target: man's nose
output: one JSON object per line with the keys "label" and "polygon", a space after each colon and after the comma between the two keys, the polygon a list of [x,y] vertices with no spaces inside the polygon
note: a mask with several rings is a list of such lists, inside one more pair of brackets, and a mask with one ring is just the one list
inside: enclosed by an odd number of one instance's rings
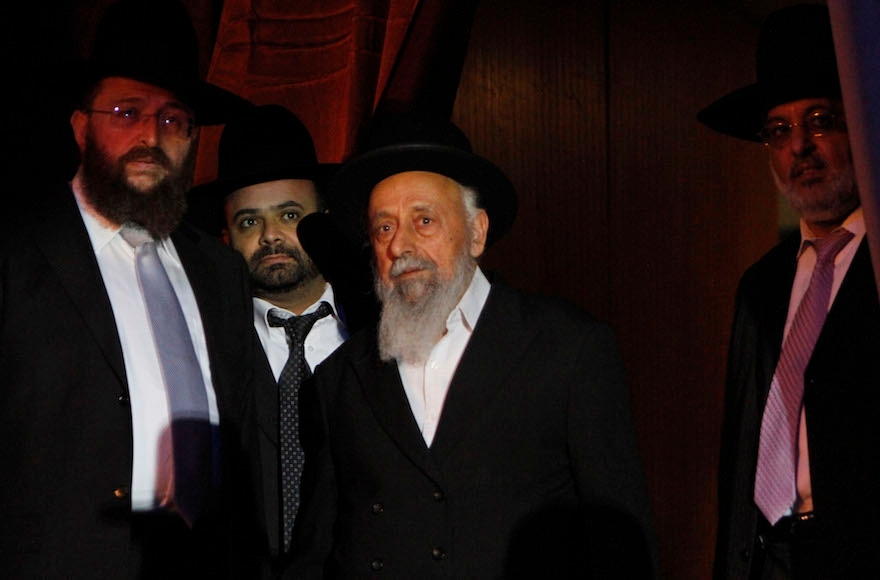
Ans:
{"label": "man's nose", "polygon": [[815,149],[815,137],[810,130],[799,124],[791,126],[791,134],[789,146],[796,155],[802,155]]}

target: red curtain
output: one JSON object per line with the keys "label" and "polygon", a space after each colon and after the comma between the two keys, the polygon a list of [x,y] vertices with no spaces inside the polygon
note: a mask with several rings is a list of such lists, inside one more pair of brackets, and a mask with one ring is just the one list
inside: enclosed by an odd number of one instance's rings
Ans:
{"label": "red curtain", "polygon": [[[447,115],[451,114],[475,8],[473,1],[413,0],[300,0],[291,3],[278,0],[225,0],[207,79],[261,104],[280,103],[297,113],[312,133],[321,162],[343,161],[354,149],[359,131],[377,107],[429,108]],[[196,184],[213,179],[216,173],[216,149],[221,127],[203,129],[196,175]]]}

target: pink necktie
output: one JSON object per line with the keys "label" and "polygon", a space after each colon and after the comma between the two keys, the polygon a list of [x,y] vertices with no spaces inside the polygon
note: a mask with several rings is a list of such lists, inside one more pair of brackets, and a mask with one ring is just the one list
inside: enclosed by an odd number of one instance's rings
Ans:
{"label": "pink necktie", "polygon": [[814,246],[817,256],[817,261],[807,290],[796,312],[782,349],[764,411],[761,428],[754,497],[756,503],[769,522],[775,524],[794,504],[796,497],[796,478],[798,430],[804,389],[804,373],[827,314],[834,272],[834,260],[837,254],[852,238],[854,234],[840,227],[827,237],[808,242]]}

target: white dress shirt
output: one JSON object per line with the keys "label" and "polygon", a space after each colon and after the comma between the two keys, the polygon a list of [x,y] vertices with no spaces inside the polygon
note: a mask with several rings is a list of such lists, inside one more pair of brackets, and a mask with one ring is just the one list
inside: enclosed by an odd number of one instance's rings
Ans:
{"label": "white dress shirt", "polygon": [[430,447],[434,438],[450,383],[476,323],[489,295],[490,283],[478,266],[470,285],[457,305],[448,316],[445,334],[433,348],[425,364],[419,365],[398,362],[398,370],[414,417],[427,446]]}
{"label": "white dress shirt", "polygon": [[[77,197],[80,209],[112,307],[123,354],[132,416],[133,460],[131,493],[132,509],[139,511],[154,509],[169,502],[173,495],[173,460],[167,397],[157,350],[151,333],[149,318],[137,279],[134,249],[118,234],[121,229],[108,227],[84,209]],[[204,331],[195,297],[172,240],[157,240],[157,251],[182,308],[205,382],[211,425],[219,425],[219,414],[213,386]]]}
{"label": "white dress shirt", "polygon": [[[306,337],[304,343],[306,361],[311,371],[341,345],[348,337],[347,331],[337,312],[333,290],[328,282],[320,299],[305,310],[303,314],[314,312],[322,302],[326,302],[331,306],[332,314],[316,321]],[[254,324],[277,383],[289,355],[289,349],[285,328],[270,326],[268,322],[268,312],[285,319],[296,315],[286,309],[280,308],[263,299],[254,298]]]}

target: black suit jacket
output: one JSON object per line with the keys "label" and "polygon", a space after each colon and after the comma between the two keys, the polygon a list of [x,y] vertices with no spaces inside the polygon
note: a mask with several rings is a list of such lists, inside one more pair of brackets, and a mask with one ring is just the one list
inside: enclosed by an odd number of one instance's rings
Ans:
{"label": "black suit jacket", "polygon": [[[880,308],[866,239],[862,241],[830,310],[805,373],[805,405],[813,498],[817,519],[823,527],[823,540],[816,546],[816,554],[825,567],[818,576],[831,579],[880,577],[880,561],[873,554],[880,540],[880,528],[874,524],[880,516],[880,507],[874,499],[880,479],[880,390]],[[744,579],[757,562],[755,545],[759,514],[753,500],[755,471],[761,419],[781,347],[800,238],[795,234],[767,254],[744,274],[739,286],[729,355],[719,482],[719,519],[715,567],[715,579]]]}
{"label": "black suit jacket", "polygon": [[327,578],[364,578],[375,574],[390,578],[596,577],[646,578],[652,576],[650,518],[622,368],[610,329],[567,306],[525,295],[496,282],[450,385],[433,445],[428,449],[416,425],[395,365],[378,361],[374,331],[354,336],[318,369],[311,390],[304,391],[303,406],[315,405],[318,425],[302,424],[306,459],[302,518],[298,520],[295,534],[311,547],[288,573],[293,578],[318,576],[327,556]]}
{"label": "black suit jacket", "polygon": [[[110,303],[89,239],[69,186],[62,183],[34,195],[40,201],[11,213],[17,216],[0,234],[0,469],[0,564],[5,578],[126,578],[161,560],[162,555],[145,556],[133,526],[128,495],[132,466],[132,421],[123,356]],[[192,532],[203,558],[205,576],[242,577],[256,568],[254,535],[256,514],[246,445],[254,428],[253,368],[256,357],[247,274],[240,257],[221,244],[187,228],[171,235],[199,305],[221,420],[223,484],[203,518],[196,522]]]}

